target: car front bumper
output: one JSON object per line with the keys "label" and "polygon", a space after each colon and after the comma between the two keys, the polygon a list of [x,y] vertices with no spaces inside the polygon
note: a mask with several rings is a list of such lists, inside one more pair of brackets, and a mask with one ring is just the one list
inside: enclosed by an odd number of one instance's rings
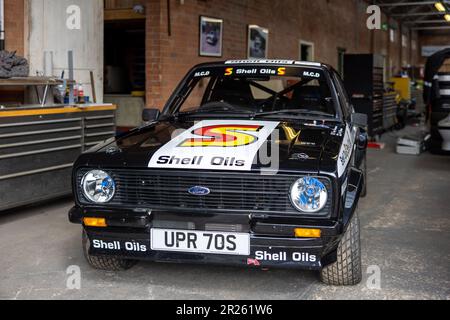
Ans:
{"label": "car front bumper", "polygon": [[[129,259],[183,263],[197,263],[227,265],[244,265],[256,267],[280,267],[318,270],[327,265],[336,261],[336,249],[342,233],[342,227],[340,223],[329,219],[313,220],[302,220],[290,218],[262,216],[247,214],[212,213],[198,214],[190,214],[186,212],[176,212],[156,211],[138,212],[134,209],[115,209],[83,208],[76,206],[69,211],[69,220],[74,223],[82,223],[83,217],[105,217],[108,227],[103,228],[83,226],[89,239],[89,255],[109,255]],[[249,233],[250,243],[249,255],[236,255],[192,252],[158,251],[151,249],[151,229],[170,229],[199,231]],[[294,228],[313,228],[321,230],[321,238],[294,238]]]}

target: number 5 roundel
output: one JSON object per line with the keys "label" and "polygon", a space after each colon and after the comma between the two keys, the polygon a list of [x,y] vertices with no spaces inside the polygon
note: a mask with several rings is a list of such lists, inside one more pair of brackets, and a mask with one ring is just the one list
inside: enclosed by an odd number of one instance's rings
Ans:
{"label": "number 5 roundel", "polygon": [[264,127],[260,125],[241,125],[237,124],[229,125],[224,124],[222,125],[210,125],[199,128],[192,131],[192,134],[199,136],[198,138],[189,138],[183,141],[178,147],[235,147],[249,145],[257,141],[259,138],[249,132],[258,132]]}

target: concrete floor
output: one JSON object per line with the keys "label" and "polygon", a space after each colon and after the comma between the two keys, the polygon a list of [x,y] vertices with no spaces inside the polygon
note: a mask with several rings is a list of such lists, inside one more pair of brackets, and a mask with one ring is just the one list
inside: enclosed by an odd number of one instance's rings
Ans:
{"label": "concrete floor", "polygon": [[[0,299],[272,299],[450,299],[450,157],[436,156],[427,153],[416,157],[394,154],[394,133],[382,137],[388,143],[385,150],[370,150],[368,159],[369,177],[369,195],[360,201],[359,211],[361,216],[363,264],[364,278],[360,285],[353,287],[329,287],[320,283],[316,273],[292,270],[261,270],[233,267],[140,263],[131,270],[123,272],[106,272],[94,270],[88,266],[83,257],[81,247],[81,227],[67,222],[67,211],[72,205],[70,200],[63,200],[0,215]],[[66,287],[67,278],[66,269],[71,265],[78,265],[81,270],[81,290],[71,290]],[[367,267],[377,265],[381,272],[380,290],[367,286],[368,276]]]}

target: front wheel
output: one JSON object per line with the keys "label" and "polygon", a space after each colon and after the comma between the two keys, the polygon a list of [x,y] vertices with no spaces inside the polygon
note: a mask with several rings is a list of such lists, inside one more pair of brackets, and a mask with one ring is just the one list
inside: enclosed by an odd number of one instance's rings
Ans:
{"label": "front wheel", "polygon": [[355,212],[345,233],[338,246],[337,253],[337,261],[323,268],[321,272],[321,278],[322,282],[328,285],[342,286],[349,285],[356,285],[361,281],[362,277],[361,259],[360,238],[360,231],[359,218],[357,212]]}
{"label": "front wheel", "polygon": [[90,242],[85,230],[83,228],[82,239],[83,253],[89,265],[96,269],[111,271],[119,271],[128,269],[135,265],[137,261],[127,259],[123,259],[109,256],[98,256],[90,255],[89,252]]}

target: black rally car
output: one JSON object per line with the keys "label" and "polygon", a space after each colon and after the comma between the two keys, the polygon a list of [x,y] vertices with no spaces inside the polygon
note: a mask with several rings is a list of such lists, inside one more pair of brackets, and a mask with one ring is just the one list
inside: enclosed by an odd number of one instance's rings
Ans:
{"label": "black rally car", "polygon": [[168,101],[162,113],[155,109],[144,110],[145,125],[106,141],[81,155],[73,166],[73,188],[76,204],[69,212],[69,221],[83,225],[83,248],[88,262],[95,268],[116,270],[129,268],[137,260],[248,265],[254,267],[289,267],[303,269],[321,270],[321,278],[325,283],[339,285],[357,284],[361,279],[359,224],[356,209],[359,197],[365,192],[365,158],[367,138],[364,128],[367,121],[364,115],[355,114],[338,75],[332,68],[323,64],[285,60],[236,60],[198,65],[187,74]]}

